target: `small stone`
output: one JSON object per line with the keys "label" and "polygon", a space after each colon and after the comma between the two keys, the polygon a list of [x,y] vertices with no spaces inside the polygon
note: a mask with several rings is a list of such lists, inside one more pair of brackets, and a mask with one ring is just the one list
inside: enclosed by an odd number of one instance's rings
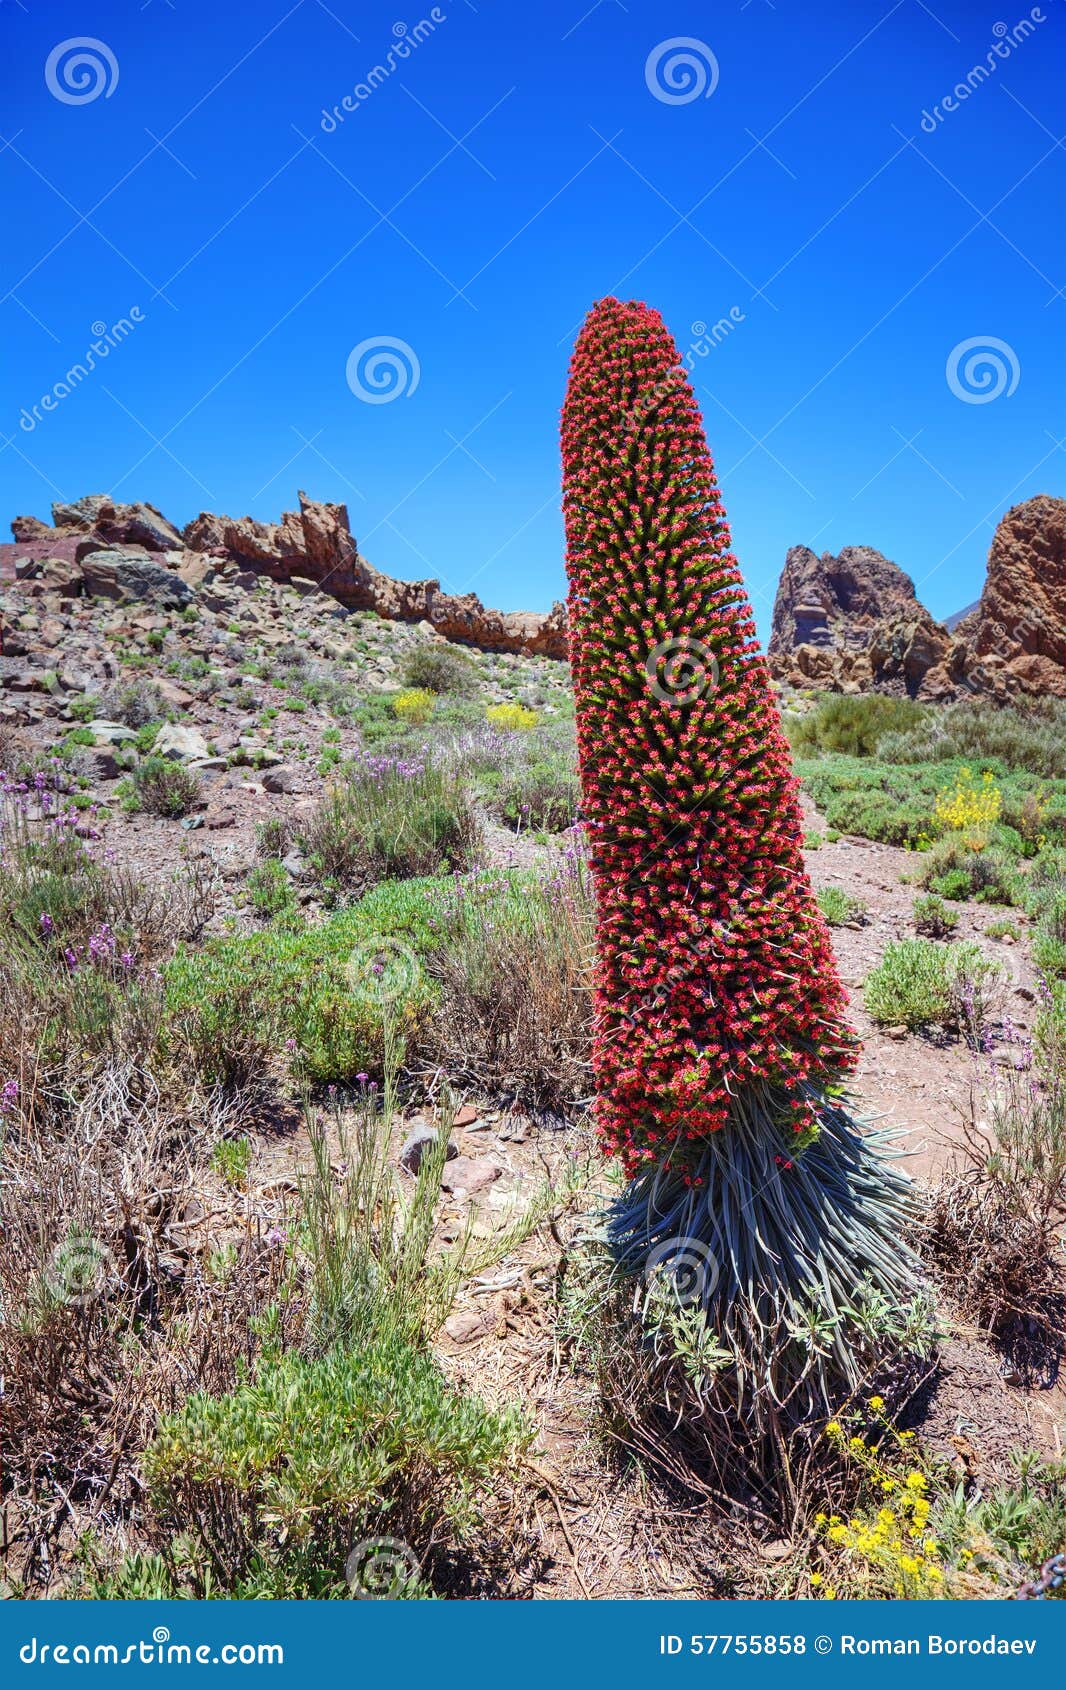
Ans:
{"label": "small stone", "polygon": [[458,1312],[450,1316],[446,1322],[444,1329],[447,1335],[457,1344],[467,1343],[495,1332],[498,1319],[492,1310],[481,1311]]}
{"label": "small stone", "polygon": [[898,1041],[908,1038],[908,1029],[903,1024],[883,1028],[882,1030],[884,1037]]}
{"label": "small stone", "polygon": [[284,794],[291,793],[294,789],[296,781],[296,772],[289,766],[283,764],[273,768],[268,768],[264,773],[262,783],[266,791],[276,794]]}
{"label": "small stone", "polygon": [[135,742],[137,737],[134,731],[122,724],[109,721],[105,719],[95,719],[88,724],[96,745],[111,745]]}
{"label": "small stone", "polygon": [[456,1112],[453,1119],[453,1125],[458,1128],[469,1126],[478,1119],[479,1111],[475,1106],[469,1103],[464,1103]]}
{"label": "small stone", "polygon": [[[417,1174],[427,1153],[437,1141],[437,1132],[422,1118],[417,1118],[412,1122],[410,1131],[399,1154],[399,1165],[412,1174]],[[446,1152],[446,1160],[458,1159],[458,1153],[455,1146],[449,1141]]]}
{"label": "small stone", "polygon": [[453,1193],[460,1190],[472,1194],[486,1187],[501,1177],[503,1170],[486,1158],[470,1158],[459,1155],[446,1170],[442,1180],[442,1186]]}

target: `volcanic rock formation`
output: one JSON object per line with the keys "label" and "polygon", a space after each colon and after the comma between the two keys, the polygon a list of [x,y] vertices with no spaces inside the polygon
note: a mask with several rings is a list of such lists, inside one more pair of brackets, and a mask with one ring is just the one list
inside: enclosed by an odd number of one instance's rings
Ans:
{"label": "volcanic rock formation", "polygon": [[774,677],[795,686],[852,692],[876,691],[903,696],[934,698],[950,696],[959,681],[953,638],[918,601],[911,578],[873,547],[846,547],[836,558],[828,552],[819,557],[806,546],[794,546],[788,552],[775,603],[768,655]]}
{"label": "volcanic rock formation", "polygon": [[323,589],[349,609],[372,609],[385,619],[427,624],[447,639],[493,651],[523,651],[563,660],[567,654],[565,605],[556,603],[547,615],[528,612],[501,612],[485,607],[476,595],[443,593],[437,580],[401,582],[379,572],[359,554],[344,505],[317,502],[299,492],[300,511],[284,513],[279,524],[203,512],[180,533],[156,508],[147,504],[117,505],[103,495],[90,495],[73,504],[53,504],[53,527],[25,515],[13,520],[14,545],[0,546],[0,571],[25,573],[48,564],[53,572],[65,565],[68,591],[94,593],[96,575],[79,568],[92,555],[107,550],[112,574],[126,561],[123,577],[128,583],[149,579],[148,563],[167,568],[189,586],[201,587],[214,574],[247,575],[249,586],[259,574],[281,582],[305,581]]}
{"label": "volcanic rock formation", "polygon": [[965,667],[971,690],[1008,697],[1018,693],[1066,697],[1066,500],[1040,494],[1012,508],[999,523],[991,547],[985,586],[979,603],[955,628],[955,639],[966,647]]}

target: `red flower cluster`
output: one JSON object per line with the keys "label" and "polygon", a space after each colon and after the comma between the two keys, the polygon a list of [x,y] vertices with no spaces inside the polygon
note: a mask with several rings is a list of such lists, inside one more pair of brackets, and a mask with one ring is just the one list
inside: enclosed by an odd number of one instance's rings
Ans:
{"label": "red flower cluster", "polygon": [[562,427],[571,654],[585,816],[598,902],[599,970],[594,1054],[600,1127],[608,1150],[621,1154],[630,1175],[648,1161],[695,1162],[706,1135],[726,1125],[742,1089],[757,1083],[777,1090],[784,1130],[806,1135],[816,1128],[811,1098],[855,1064],[855,1047],[826,927],[803,868],[797,784],[729,535],[696,398],[661,316],[643,304],[604,299],[592,309],[574,351]]}

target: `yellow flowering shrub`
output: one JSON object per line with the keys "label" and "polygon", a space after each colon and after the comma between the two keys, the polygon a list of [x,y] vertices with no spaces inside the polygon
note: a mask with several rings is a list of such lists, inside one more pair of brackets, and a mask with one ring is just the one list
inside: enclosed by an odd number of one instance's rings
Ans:
{"label": "yellow flowering shrub", "polygon": [[503,729],[526,730],[533,728],[539,720],[538,713],[534,710],[516,703],[503,703],[486,708],[486,717],[490,724]]}
{"label": "yellow flowering shrub", "polygon": [[859,1434],[849,1436],[838,1420],[828,1423],[825,1436],[862,1472],[861,1505],[851,1517],[821,1513],[816,1516],[816,1531],[835,1574],[829,1582],[821,1571],[812,1574],[809,1581],[816,1596],[832,1600],[842,1586],[854,1595],[885,1598],[926,1598],[944,1595],[944,1571],[939,1544],[930,1527],[929,1476],[914,1460],[914,1433],[897,1432],[885,1418],[883,1398],[872,1397],[869,1406],[881,1427],[876,1445]]}
{"label": "yellow flowering shrub", "polygon": [[1002,796],[990,771],[985,771],[978,783],[968,767],[961,767],[958,773],[954,787],[937,795],[935,806],[935,818],[944,828],[961,833],[967,846],[974,850],[983,850],[988,842],[989,829],[1000,819]]}
{"label": "yellow flowering shrub", "polygon": [[421,725],[428,721],[433,713],[436,701],[433,693],[424,688],[408,688],[399,693],[392,699],[392,708],[395,714],[401,721],[410,725]]}
{"label": "yellow flowering shrub", "polygon": [[[875,1431],[865,1436],[833,1419],[824,1430],[858,1484],[850,1515],[822,1512],[815,1515],[812,1546],[813,1569],[805,1576],[811,1595],[820,1599],[984,1599],[1014,1595],[1020,1584],[1040,1574],[1041,1564],[1066,1544],[1066,1461],[1045,1462],[1033,1453],[1018,1452],[1012,1484],[984,1495],[968,1496],[950,1468],[923,1457],[913,1431],[897,1431],[886,1417],[884,1399],[874,1395],[862,1420],[867,1428],[872,1415]],[[1066,1584],[1047,1591],[1050,1596],[1066,1595]]]}

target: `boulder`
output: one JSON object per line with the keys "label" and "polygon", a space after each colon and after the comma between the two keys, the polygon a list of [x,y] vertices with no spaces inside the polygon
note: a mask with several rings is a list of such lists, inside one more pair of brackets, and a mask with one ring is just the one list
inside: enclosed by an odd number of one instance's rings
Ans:
{"label": "boulder", "polygon": [[151,751],[153,755],[184,763],[207,760],[211,755],[207,741],[199,730],[187,724],[166,723],[158,732]]}
{"label": "boulder", "polygon": [[109,549],[91,552],[80,561],[85,590],[89,596],[106,598],[122,603],[146,600],[161,608],[182,608],[191,602],[194,596],[192,589],[181,576],[143,554],[119,549]]}

